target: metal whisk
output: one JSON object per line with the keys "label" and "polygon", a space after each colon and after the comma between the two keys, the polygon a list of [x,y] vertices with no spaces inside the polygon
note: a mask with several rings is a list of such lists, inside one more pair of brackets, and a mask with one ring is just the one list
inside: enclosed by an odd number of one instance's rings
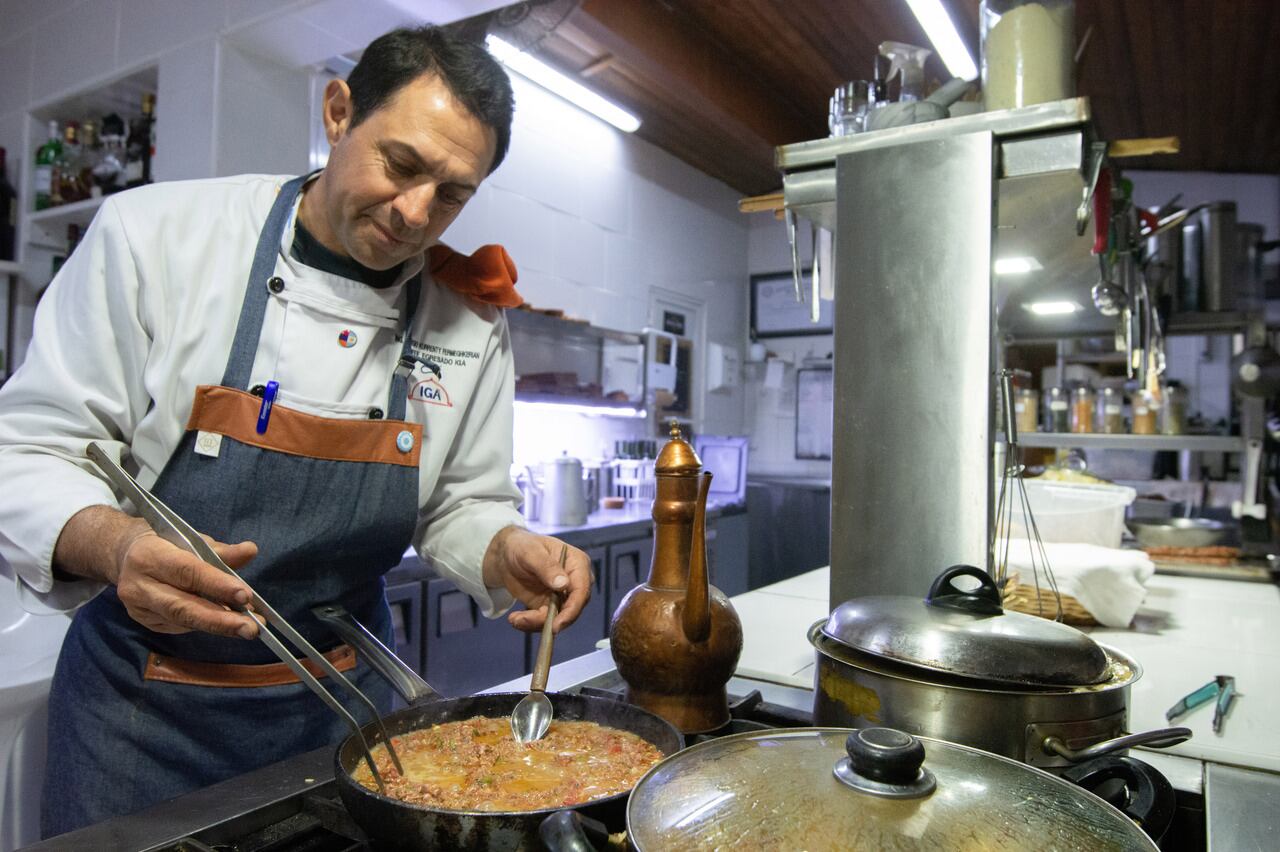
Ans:
{"label": "metal whisk", "polygon": [[1025,466],[1020,463],[1012,388],[1012,371],[1005,369],[1000,372],[1000,386],[1004,416],[1005,440],[1005,454],[997,502],[991,549],[996,585],[1003,590],[1008,579],[1008,567],[1014,512],[1019,509],[1022,514],[1022,526],[1026,531],[1029,541],[1032,578],[1036,593],[1037,614],[1045,618],[1041,587],[1040,575],[1043,570],[1047,587],[1052,591],[1056,608],[1053,619],[1060,622],[1063,618],[1061,596],[1049,562],[1047,552],[1035,521],[1023,476]]}

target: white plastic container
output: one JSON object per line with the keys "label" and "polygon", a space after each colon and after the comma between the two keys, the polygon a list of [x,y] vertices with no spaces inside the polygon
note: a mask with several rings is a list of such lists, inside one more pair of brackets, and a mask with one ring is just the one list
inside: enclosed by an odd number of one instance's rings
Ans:
{"label": "white plastic container", "polygon": [[[1115,548],[1120,546],[1124,528],[1125,509],[1136,499],[1136,490],[1125,486],[1040,482],[1033,479],[1024,482],[1035,522],[1043,542],[1085,543]],[[1013,538],[1031,538],[1023,524],[1023,512],[1015,502],[1012,514],[1011,534]]]}

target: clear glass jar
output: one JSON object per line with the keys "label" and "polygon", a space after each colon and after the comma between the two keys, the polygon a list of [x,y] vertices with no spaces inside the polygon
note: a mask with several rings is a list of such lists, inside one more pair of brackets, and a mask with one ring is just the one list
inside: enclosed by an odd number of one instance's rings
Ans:
{"label": "clear glass jar", "polygon": [[1036,432],[1038,428],[1039,394],[1034,388],[1014,388],[1014,413],[1016,429],[1020,433],[1027,433]]}
{"label": "clear glass jar", "polygon": [[1070,429],[1072,433],[1094,433],[1094,416],[1095,394],[1089,386],[1081,386],[1074,389],[1071,396],[1071,406]]}
{"label": "clear glass jar", "polygon": [[1126,430],[1126,425],[1124,413],[1124,395],[1122,389],[1115,387],[1108,386],[1102,388],[1098,394],[1098,421],[1101,433],[1112,434],[1123,434]]}
{"label": "clear glass jar", "polygon": [[1074,97],[1074,0],[982,0],[980,11],[981,43],[981,77],[986,110],[1007,109]]}
{"label": "clear glass jar", "polygon": [[1162,433],[1166,435],[1181,435],[1186,433],[1188,394],[1186,388],[1178,384],[1171,383],[1164,388],[1164,397],[1160,420]]}
{"label": "clear glass jar", "polygon": [[1046,390],[1044,397],[1045,410],[1044,414],[1046,427],[1049,432],[1058,433],[1064,433],[1069,431],[1069,406],[1068,395],[1065,388],[1059,387],[1052,387]]}
{"label": "clear glass jar", "polygon": [[1158,401],[1154,399],[1149,391],[1142,390],[1134,394],[1132,398],[1133,415],[1132,420],[1132,434],[1148,435],[1157,434],[1157,421],[1159,409]]}

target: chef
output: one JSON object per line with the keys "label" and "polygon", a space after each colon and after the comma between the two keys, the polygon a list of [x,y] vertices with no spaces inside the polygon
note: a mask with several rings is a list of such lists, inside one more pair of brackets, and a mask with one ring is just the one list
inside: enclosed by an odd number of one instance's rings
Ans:
{"label": "chef", "polygon": [[[589,596],[590,563],[576,548],[560,568],[561,542],[524,530],[509,472],[512,456],[513,360],[502,308],[519,304],[514,265],[498,245],[465,257],[438,240],[507,151],[513,107],[510,81],[484,48],[431,28],[395,30],[370,44],[347,80],[328,83],[322,113],[332,154],[322,172],[297,178],[252,175],[147,186],[108,198],[42,301],[28,358],[0,394],[0,552],[28,610],[76,612],[59,658],[50,698],[48,769],[41,822],[46,837],[118,815],[341,739],[344,726],[256,637],[259,627],[238,609],[247,599],[246,585],[155,536],[91,469],[84,448],[95,440],[134,472],[141,484],[208,537],[223,559],[386,712],[391,697],[385,684],[310,613],[318,603],[339,602],[388,643],[392,634],[382,577],[411,546],[494,617],[519,600],[528,608],[507,616],[514,628],[539,630],[550,593],[564,594],[557,630],[575,620]],[[453,665],[484,666],[477,657]]]}

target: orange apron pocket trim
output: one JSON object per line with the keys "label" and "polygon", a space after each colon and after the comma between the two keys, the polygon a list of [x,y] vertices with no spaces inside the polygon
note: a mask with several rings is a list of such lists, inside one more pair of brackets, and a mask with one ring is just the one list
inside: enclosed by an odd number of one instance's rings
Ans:
{"label": "orange apron pocket trim", "polygon": [[[419,463],[422,440],[422,425],[401,421],[327,418],[276,405],[272,409],[268,428],[264,434],[258,434],[255,428],[262,399],[250,393],[227,387],[203,385],[197,388],[194,403],[186,429],[221,434],[240,443],[304,457],[337,461],[382,463],[417,468]],[[403,453],[397,446],[397,439],[402,432],[408,432],[413,438],[412,449]]]}
{"label": "orange apron pocket trim", "polygon": [[[195,686],[252,688],[300,683],[298,676],[283,662],[263,664],[227,664],[188,660],[149,653],[144,671],[144,680],[158,681]],[[355,650],[344,644],[325,653],[324,657],[340,672],[350,671],[356,664]],[[318,678],[326,676],[324,671],[312,661],[304,658],[299,661],[313,675]]]}

